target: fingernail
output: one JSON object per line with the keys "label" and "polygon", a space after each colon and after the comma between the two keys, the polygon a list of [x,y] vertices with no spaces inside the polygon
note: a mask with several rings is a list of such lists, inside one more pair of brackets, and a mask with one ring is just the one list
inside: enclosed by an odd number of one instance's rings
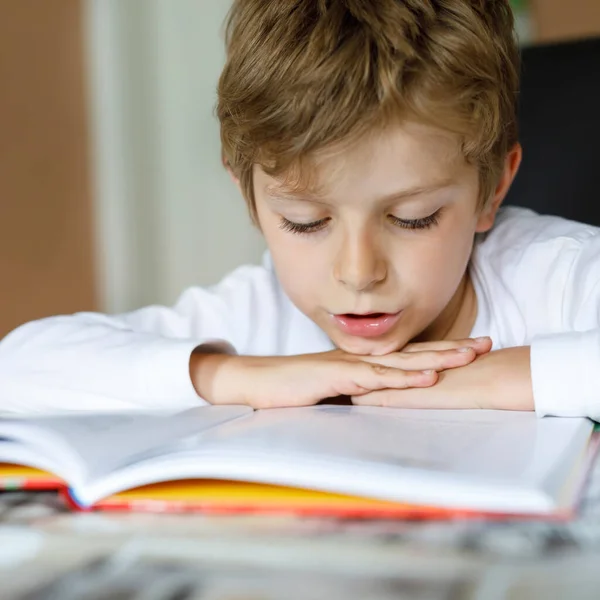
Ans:
{"label": "fingernail", "polygon": [[437,372],[434,370],[424,370],[422,373],[429,376]]}
{"label": "fingernail", "polygon": [[484,342],[489,341],[492,339],[488,336],[483,336],[485,337],[479,337],[474,340],[477,342]]}
{"label": "fingernail", "polygon": [[472,351],[473,349],[470,347],[462,347],[457,350],[457,351],[461,353],[467,353]]}

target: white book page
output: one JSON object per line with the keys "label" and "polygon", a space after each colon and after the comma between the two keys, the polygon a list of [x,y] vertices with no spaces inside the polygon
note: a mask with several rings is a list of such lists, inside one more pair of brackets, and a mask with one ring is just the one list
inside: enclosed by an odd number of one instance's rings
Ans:
{"label": "white book page", "polygon": [[49,472],[60,477],[60,473],[56,471],[56,464],[45,454],[17,442],[1,439],[0,442],[0,462],[4,462],[10,464],[30,467]]}
{"label": "white book page", "polygon": [[[558,490],[575,466],[577,451],[585,448],[593,425],[585,419],[539,419],[532,413],[500,411],[441,411],[322,405],[314,407],[264,410],[242,419],[228,422],[199,436],[191,436],[178,445],[176,452],[154,456],[149,460],[133,463],[82,490],[81,499],[90,503],[101,497],[132,486],[177,478],[225,478],[297,486],[404,501],[492,510],[547,511],[556,506]],[[572,495],[563,502],[572,502]]]}
{"label": "white book page", "polygon": [[488,480],[540,480],[561,456],[581,427],[591,432],[592,424],[584,419],[538,419],[534,413],[522,412],[472,410],[414,410],[370,407],[320,405],[315,407],[257,411],[250,419],[230,423],[208,433],[202,440],[203,448],[213,443],[215,448],[268,455],[275,451],[280,456],[308,456],[325,460],[329,457],[351,461],[369,462],[406,468],[442,472]]}
{"label": "white book page", "polygon": [[[138,456],[141,460],[149,453],[158,453],[160,448],[176,447],[189,436],[196,436],[226,422],[252,414],[252,408],[242,406],[196,407],[176,414],[163,412],[147,413],[83,414],[21,419],[0,420],[0,438],[7,438],[38,452],[43,452],[56,467],[70,482],[81,484],[83,480],[110,472],[120,464],[134,462]],[[3,461],[2,448],[0,444],[0,461]]]}

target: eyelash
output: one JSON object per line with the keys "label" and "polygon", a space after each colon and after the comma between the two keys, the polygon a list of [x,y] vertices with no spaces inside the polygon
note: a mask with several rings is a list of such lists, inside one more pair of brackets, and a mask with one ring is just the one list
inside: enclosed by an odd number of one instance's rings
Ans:
{"label": "eyelash", "polygon": [[400,219],[391,215],[388,216],[389,220],[395,225],[404,229],[413,230],[426,230],[435,226],[439,223],[439,219],[441,212],[441,208],[433,214],[423,218],[411,220],[406,220]]}
{"label": "eyelash", "polygon": [[[396,226],[408,230],[426,230],[438,225],[441,209],[426,217],[412,220],[400,219],[392,215],[387,215],[390,222]],[[295,234],[302,235],[315,233],[323,229],[330,219],[328,218],[304,224],[292,222],[281,216],[281,221],[280,228],[285,231]]]}
{"label": "eyelash", "polygon": [[282,230],[295,234],[301,235],[306,234],[314,233],[324,228],[329,220],[329,218],[323,219],[310,223],[305,224],[292,222],[282,216],[280,226]]}

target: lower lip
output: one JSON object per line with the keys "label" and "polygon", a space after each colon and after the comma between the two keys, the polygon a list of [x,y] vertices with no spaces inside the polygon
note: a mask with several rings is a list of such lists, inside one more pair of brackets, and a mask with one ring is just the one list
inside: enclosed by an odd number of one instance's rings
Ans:
{"label": "lower lip", "polygon": [[349,315],[333,315],[334,320],[338,326],[343,332],[352,336],[367,338],[382,336],[391,330],[399,320],[401,312],[394,314],[383,314],[376,316],[365,316],[361,317]]}

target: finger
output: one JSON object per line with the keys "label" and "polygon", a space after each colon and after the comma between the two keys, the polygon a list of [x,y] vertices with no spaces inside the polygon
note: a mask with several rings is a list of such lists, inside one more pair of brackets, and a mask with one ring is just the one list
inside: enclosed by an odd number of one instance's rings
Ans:
{"label": "finger", "polygon": [[482,337],[480,338],[470,338],[458,340],[443,340],[431,342],[412,343],[402,348],[401,352],[412,352],[435,351],[457,349],[463,347],[470,347],[474,349],[478,355],[489,352],[492,346],[492,341],[490,337]]}
{"label": "finger", "polygon": [[491,345],[491,338],[487,337],[482,337],[480,338],[468,338],[456,340],[440,340],[429,342],[423,342],[411,343],[400,350],[403,352],[435,351],[456,349],[463,347],[484,348]]}
{"label": "finger", "polygon": [[341,391],[345,395],[361,395],[374,390],[395,389],[404,389],[416,387],[422,388],[434,385],[439,377],[435,370],[417,371],[407,371],[376,363],[361,362],[352,364],[345,363],[349,367],[348,374],[351,383],[350,388],[354,391],[348,392]]}
{"label": "finger", "polygon": [[352,397],[352,402],[354,405],[414,409],[472,409],[479,408],[463,395],[456,397],[440,393],[435,393],[436,387],[427,390],[419,389],[394,390],[390,389],[370,392],[366,394]]}
{"label": "finger", "polygon": [[411,390],[389,390],[382,390],[374,391],[361,395],[351,396],[352,405],[365,406],[399,408],[411,409],[438,408],[430,404],[425,407],[425,398],[421,398],[409,393]]}
{"label": "finger", "polygon": [[376,363],[395,368],[409,371],[426,370],[432,369],[439,371],[464,366],[471,363],[477,357],[477,353],[474,348],[466,346],[461,348],[455,349],[436,351],[404,352],[398,352],[380,356],[365,356],[360,359],[366,362]]}

